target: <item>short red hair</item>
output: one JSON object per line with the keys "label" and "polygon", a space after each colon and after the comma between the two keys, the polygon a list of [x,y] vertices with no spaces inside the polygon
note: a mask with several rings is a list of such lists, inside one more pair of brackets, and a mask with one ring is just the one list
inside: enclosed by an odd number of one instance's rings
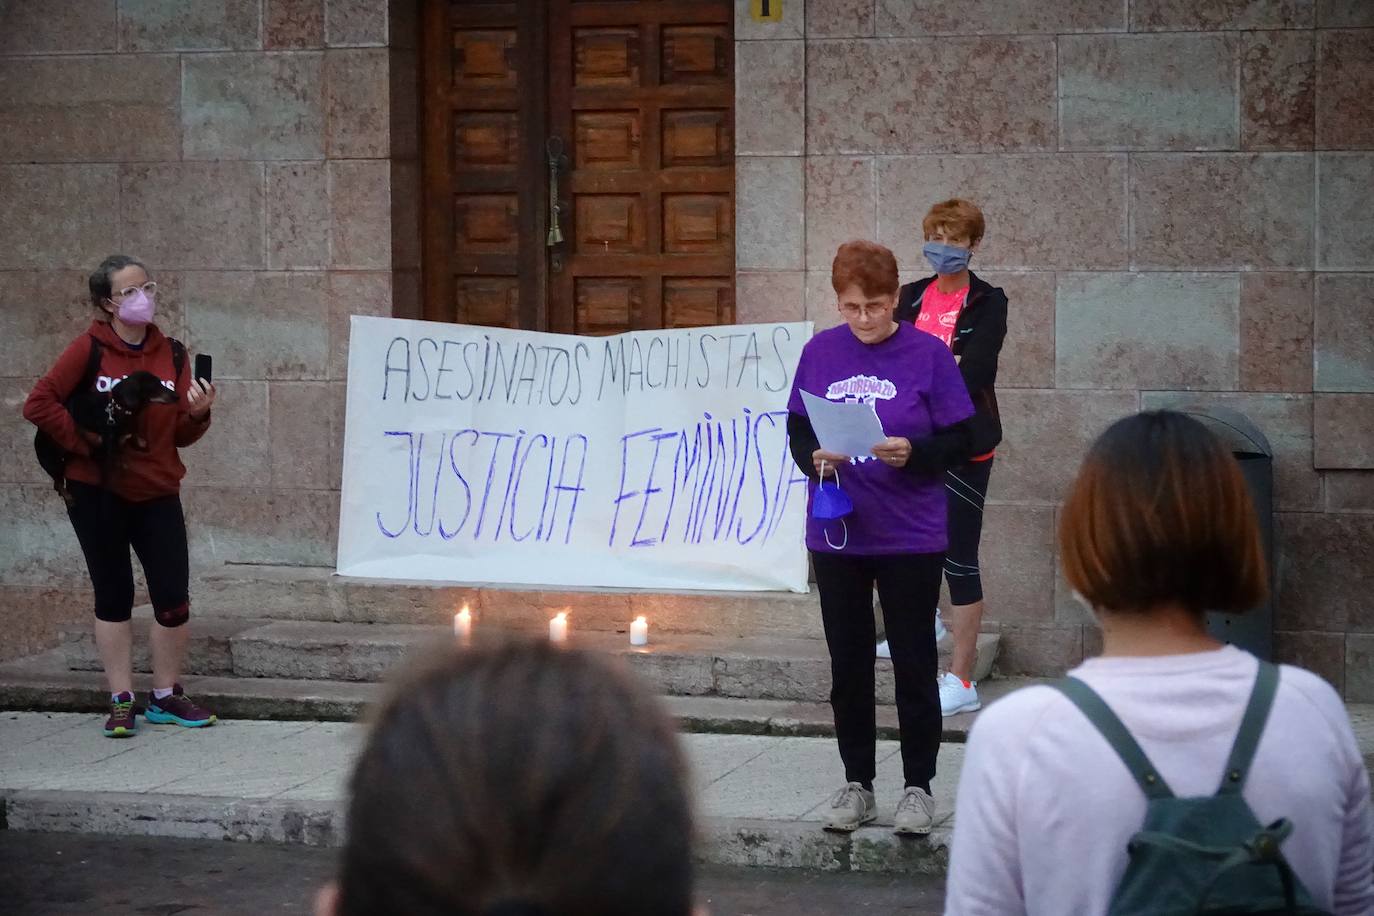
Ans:
{"label": "short red hair", "polygon": [[982,211],[970,201],[958,198],[953,198],[934,205],[923,219],[922,226],[924,238],[928,240],[936,230],[943,230],[946,236],[959,238],[964,237],[968,238],[971,244],[979,242],[983,237],[985,229],[985,221]]}
{"label": "short red hair", "polygon": [[895,294],[899,287],[899,280],[897,262],[891,250],[880,244],[864,240],[855,240],[841,244],[832,263],[832,286],[837,294],[854,285],[858,285],[866,296],[875,296]]}

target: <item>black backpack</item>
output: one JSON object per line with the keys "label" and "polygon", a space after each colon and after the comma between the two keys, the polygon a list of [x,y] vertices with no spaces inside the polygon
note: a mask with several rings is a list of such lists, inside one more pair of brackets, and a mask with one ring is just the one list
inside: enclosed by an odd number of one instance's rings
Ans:
{"label": "black backpack", "polygon": [[1170,916],[1262,914],[1325,914],[1314,906],[1309,895],[1284,858],[1280,846],[1294,828],[1286,817],[1263,827],[1241,795],[1280,677],[1276,666],[1262,662],[1218,790],[1212,797],[1176,798],[1122,722],[1090,687],[1075,678],[1065,678],[1054,685],[1078,707],[1118,754],[1149,801],[1144,824],[1128,843],[1129,863],[1110,904],[1109,916]]}
{"label": "black backpack", "polygon": [[[65,468],[71,454],[62,448],[50,435],[40,429],[35,433],[34,446],[39,465],[54,480],[54,489],[70,503],[69,495],[66,488]],[[91,389],[99,372],[103,346],[94,336],[90,336],[90,347],[84,372],[76,387],[68,397],[65,405],[69,413],[73,413],[73,403],[76,398],[98,396],[92,394]],[[186,349],[180,341],[169,337],[167,342],[171,345],[174,369],[174,385],[179,379],[186,361]],[[104,392],[103,397],[109,399],[109,394]]]}

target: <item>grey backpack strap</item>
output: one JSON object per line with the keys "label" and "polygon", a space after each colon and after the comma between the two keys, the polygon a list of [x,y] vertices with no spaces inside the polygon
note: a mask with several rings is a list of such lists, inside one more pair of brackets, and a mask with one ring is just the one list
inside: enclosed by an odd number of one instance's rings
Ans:
{"label": "grey backpack strap", "polygon": [[1255,683],[1239,727],[1233,747],[1227,762],[1221,785],[1218,791],[1218,795],[1237,794],[1242,791],[1258,745],[1266,724],[1278,686],[1279,674],[1277,666],[1265,661],[1260,661]]}
{"label": "grey backpack strap", "polygon": [[1121,721],[1096,692],[1083,682],[1072,677],[1061,680],[1052,685],[1073,702],[1107,741],[1123,762],[1146,796],[1152,800],[1166,799],[1174,797],[1170,788]]}

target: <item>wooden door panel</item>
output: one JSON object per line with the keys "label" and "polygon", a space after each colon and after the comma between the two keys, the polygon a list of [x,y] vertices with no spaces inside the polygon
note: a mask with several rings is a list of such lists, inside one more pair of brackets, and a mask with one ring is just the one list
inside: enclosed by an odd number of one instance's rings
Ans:
{"label": "wooden door panel", "polygon": [[665,316],[664,326],[674,328],[705,326],[733,322],[734,306],[734,280],[722,278],[670,277],[663,280],[663,296]]}
{"label": "wooden door panel", "polygon": [[520,135],[517,114],[512,111],[476,111],[471,110],[454,113],[454,162],[457,169],[468,172],[487,171],[509,174],[515,173],[519,166],[519,147]]}
{"label": "wooden door panel", "polygon": [[643,199],[640,195],[624,194],[592,194],[582,193],[575,196],[576,207],[572,216],[577,251],[602,252],[606,254],[644,253],[646,246],[646,230]]}
{"label": "wooden door panel", "polygon": [[455,211],[454,254],[456,258],[477,257],[484,255],[507,255],[514,258],[519,252],[518,202],[516,194],[460,194],[455,195]]}
{"label": "wooden door panel", "polygon": [[579,333],[597,335],[617,333],[640,322],[644,296],[644,280],[640,277],[605,277],[585,276],[576,278],[574,282],[576,316]]}
{"label": "wooden door panel", "polygon": [[579,88],[603,88],[626,89],[640,87],[640,53],[641,39],[639,29],[619,27],[574,28],[572,35],[574,65],[572,73],[574,85]]}
{"label": "wooden door panel", "polygon": [[554,252],[560,263],[549,275],[549,318],[552,331],[599,334],[639,328],[681,327],[734,321],[733,18],[731,3],[702,0],[696,2],[553,0],[550,4],[550,129],[569,152],[568,170],[561,178],[564,242]]}
{"label": "wooden door panel", "polygon": [[639,113],[635,111],[608,111],[592,110],[576,113],[573,120],[572,166],[577,169],[591,171],[638,171],[641,167],[642,127]]}
{"label": "wooden door panel", "polygon": [[664,85],[724,85],[730,82],[730,51],[732,44],[729,26],[669,26],[661,28],[661,80]]}
{"label": "wooden door panel", "polygon": [[452,34],[453,41],[452,62],[452,83],[454,90],[461,92],[477,89],[498,90],[516,90],[519,84],[516,55],[518,28],[514,25],[504,29],[455,29]]}
{"label": "wooden door panel", "polygon": [[659,24],[723,24],[728,26],[733,22],[730,0],[550,0],[550,5],[559,3],[570,7],[578,17],[577,24],[618,25],[637,25],[647,22]]}
{"label": "wooden door panel", "polygon": [[733,167],[732,113],[727,109],[684,109],[663,109],[661,147],[664,167]]}
{"label": "wooden door panel", "polygon": [[733,250],[734,242],[732,211],[732,202],[728,194],[673,193],[663,195],[663,251],[670,253],[685,253],[727,255]]}
{"label": "wooden door panel", "polygon": [[455,307],[453,320],[461,323],[494,326],[519,327],[519,284],[515,278],[504,276],[455,277]]}

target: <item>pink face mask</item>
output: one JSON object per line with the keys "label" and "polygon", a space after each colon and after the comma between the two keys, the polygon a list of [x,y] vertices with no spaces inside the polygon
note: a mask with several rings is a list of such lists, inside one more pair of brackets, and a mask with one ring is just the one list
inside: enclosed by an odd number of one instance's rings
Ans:
{"label": "pink face mask", "polygon": [[117,316],[120,320],[129,325],[138,326],[146,325],[152,322],[155,314],[155,301],[144,290],[140,289],[125,298],[119,303]]}

